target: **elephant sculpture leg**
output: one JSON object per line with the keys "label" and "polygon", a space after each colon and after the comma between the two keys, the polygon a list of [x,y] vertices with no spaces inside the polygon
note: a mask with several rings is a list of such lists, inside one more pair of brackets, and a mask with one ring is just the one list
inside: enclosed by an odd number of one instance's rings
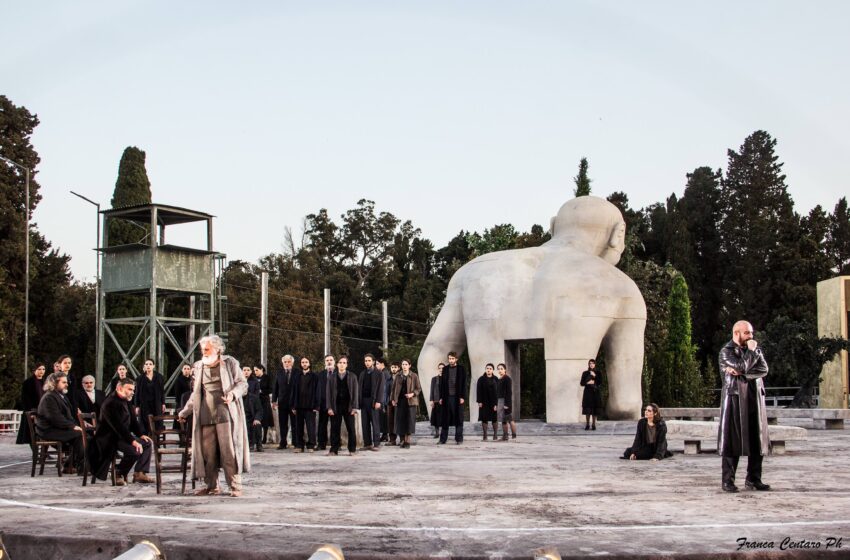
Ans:
{"label": "elephant sculpture leg", "polygon": [[[461,303],[459,292],[450,285],[445,302],[421,350],[417,364],[419,377],[423,388],[430,388],[431,379],[435,376],[438,364],[446,361],[448,351],[454,351],[461,355],[467,347]],[[426,394],[425,399],[427,404],[431,395]],[[430,415],[430,403],[428,411]]]}
{"label": "elephant sculpture leg", "polygon": [[642,405],[641,374],[643,367],[643,352],[645,319],[618,319],[612,325],[603,342],[606,360],[608,388],[607,416],[611,419],[636,419],[640,417]]}

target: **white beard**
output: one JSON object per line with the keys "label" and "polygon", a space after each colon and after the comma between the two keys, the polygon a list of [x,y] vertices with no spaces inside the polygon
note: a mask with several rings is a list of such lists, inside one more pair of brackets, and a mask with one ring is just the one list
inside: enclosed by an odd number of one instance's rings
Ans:
{"label": "white beard", "polygon": [[219,362],[220,356],[217,354],[209,356],[202,356],[202,364],[208,367],[211,367],[215,365]]}

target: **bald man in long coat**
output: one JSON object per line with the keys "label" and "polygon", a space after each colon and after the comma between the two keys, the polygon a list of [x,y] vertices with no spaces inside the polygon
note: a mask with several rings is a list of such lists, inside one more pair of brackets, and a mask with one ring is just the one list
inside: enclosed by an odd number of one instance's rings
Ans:
{"label": "bald man in long coat", "polygon": [[748,457],[747,476],[744,484],[747,489],[765,491],[771,487],[761,481],[763,456],[769,452],[769,439],[763,379],[768,374],[768,366],[761,349],[753,336],[753,327],[748,321],[737,321],[733,327],[732,339],[721,350],[719,356],[719,370],[723,378],[720,420],[718,436],[718,450],[722,458],[722,489],[727,492],[737,492],[738,488],[734,485],[739,458],[743,455]]}

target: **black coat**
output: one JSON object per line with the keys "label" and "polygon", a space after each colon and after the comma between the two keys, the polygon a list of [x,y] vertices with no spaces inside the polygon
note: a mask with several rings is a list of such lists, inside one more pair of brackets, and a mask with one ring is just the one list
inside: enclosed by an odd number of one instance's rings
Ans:
{"label": "black coat", "polygon": [[429,394],[429,401],[431,401],[437,405],[440,399],[440,393],[439,388],[441,376],[436,376],[431,379]]}
{"label": "black coat", "polygon": [[[327,369],[322,369],[316,373],[316,392],[319,405],[319,410],[324,411],[328,410],[327,391],[327,383],[329,376]],[[335,370],[331,373],[335,373]]]}
{"label": "black coat", "polygon": [[260,378],[256,378],[259,383],[259,400],[263,410],[262,423],[263,427],[271,427],[274,425],[270,398],[273,392],[274,384],[272,377],[267,372]]}
{"label": "black coat", "polygon": [[593,371],[594,379],[594,384],[588,386],[588,382],[592,377],[591,371],[588,370],[582,373],[580,385],[584,387],[582,402],[583,415],[597,415],[601,412],[603,407],[602,402],[602,397],[600,388],[601,378],[600,372],[596,370]]}
{"label": "black coat", "polygon": [[347,384],[350,396],[349,410],[345,411],[341,411],[335,410],[338,392],[338,388],[340,381],[338,372],[328,377],[326,393],[326,398],[329,410],[333,410],[335,414],[349,414],[354,410],[358,410],[360,407],[359,385],[357,376],[350,372],[346,372],[344,382]]}
{"label": "black coat", "polygon": [[[40,401],[43,394],[43,387],[44,377],[40,380],[33,376],[29,376],[23,383],[21,387],[21,409],[26,413],[32,410],[37,410]],[[19,430],[16,441],[17,444],[27,444],[31,442],[31,437],[29,431],[28,423],[24,417],[19,426]]]}
{"label": "black coat", "polygon": [[272,396],[272,402],[277,403],[280,407],[289,408],[291,403],[291,390],[294,378],[297,373],[300,373],[300,369],[293,368],[290,372],[288,380],[285,369],[280,370],[277,374],[273,385]]}
{"label": "black coat", "polygon": [[92,473],[100,479],[105,481],[111,461],[118,448],[118,443],[123,442],[131,445],[144,433],[135,415],[131,409],[133,405],[120,397],[117,393],[112,393],[107,397],[102,405],[96,432],[89,448],[89,458],[92,468]]}
{"label": "black coat", "polygon": [[[316,392],[317,377],[315,373],[310,371],[305,374],[302,369],[292,376],[290,386],[290,409],[318,409],[319,405],[319,401]],[[302,396],[302,387],[303,389],[303,399]]]}
{"label": "black coat", "polygon": [[[469,386],[469,377],[464,367],[460,363],[457,366],[457,396],[464,399],[465,401],[468,400]],[[440,382],[439,386],[440,398],[444,400],[448,398],[449,394],[449,366],[446,365],[440,378]]]}
{"label": "black coat", "polygon": [[629,458],[633,453],[639,458],[646,457],[660,460],[672,456],[667,447],[666,434],[667,432],[666,423],[662,420],[656,423],[656,437],[654,445],[648,442],[648,422],[646,418],[641,418],[638,423],[635,437],[632,446],[624,451],[624,458]]}
{"label": "black coat", "polygon": [[243,406],[245,411],[246,425],[250,428],[255,420],[260,421],[262,425],[264,418],[264,413],[259,392],[251,391],[249,390],[243,397]]}
{"label": "black coat", "polygon": [[[382,403],[383,401],[385,390],[384,384],[385,380],[383,373],[375,368],[362,371],[359,376],[360,392],[360,400],[363,406],[367,406],[371,408],[375,402]],[[369,392],[364,391],[365,381],[369,377],[371,388]]]}
{"label": "black coat", "polygon": [[495,409],[497,405],[498,379],[494,376],[488,377],[485,373],[477,380],[477,401],[481,406],[478,410],[478,419],[482,422],[496,422],[497,418],[497,413]]}
{"label": "black coat", "polygon": [[95,388],[95,400],[93,403],[88,396],[83,390],[79,390],[77,393],[76,403],[80,411],[84,413],[94,413],[98,416],[101,407],[106,397],[103,391]]}
{"label": "black coat", "polygon": [[141,409],[140,416],[143,422],[147,422],[147,415],[151,414],[156,415],[164,414],[162,408],[165,403],[164,378],[159,372],[154,372],[153,376],[150,380],[143,372],[136,380],[136,391],[134,397],[134,404]]}
{"label": "black coat", "polygon": [[71,405],[68,398],[58,391],[49,391],[44,394],[37,409],[36,428],[37,433],[44,433],[50,430],[72,430],[78,425],[76,415],[76,411],[72,411]]}
{"label": "black coat", "polygon": [[188,377],[184,376],[181,371],[174,384],[174,392],[173,394],[177,403],[181,402],[182,398],[185,393],[191,393],[192,389],[193,389],[192,384],[193,379],[191,375]]}

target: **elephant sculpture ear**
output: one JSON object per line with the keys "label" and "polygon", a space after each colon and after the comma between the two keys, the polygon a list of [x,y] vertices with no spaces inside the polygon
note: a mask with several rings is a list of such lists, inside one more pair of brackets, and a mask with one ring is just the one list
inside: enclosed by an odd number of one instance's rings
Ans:
{"label": "elephant sculpture ear", "polygon": [[609,247],[622,250],[625,245],[625,233],[626,227],[624,221],[619,221],[614,226],[611,231],[608,242]]}

